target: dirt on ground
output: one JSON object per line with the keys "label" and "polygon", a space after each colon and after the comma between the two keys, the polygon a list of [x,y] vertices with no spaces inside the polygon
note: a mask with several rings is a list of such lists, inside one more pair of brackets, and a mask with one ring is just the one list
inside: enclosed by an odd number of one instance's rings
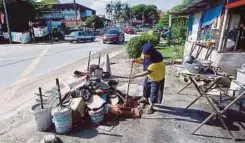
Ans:
{"label": "dirt on ground", "polygon": [[[125,119],[114,123],[114,126],[110,127],[101,126],[99,127],[85,127],[77,128],[67,135],[57,135],[64,143],[78,143],[89,142],[111,143],[109,142],[118,143],[195,143],[227,143],[234,142],[230,139],[229,135],[219,122],[219,120],[210,121],[205,125],[194,135],[191,134],[194,129],[209,115],[211,114],[211,109],[204,99],[201,99],[188,109],[184,108],[199,95],[197,93],[192,86],[183,91],[181,95],[177,94],[178,90],[185,86],[185,83],[180,82],[178,77],[176,77],[176,71],[174,66],[167,66],[164,95],[164,100],[162,105],[155,105],[155,114],[149,115],[143,114],[141,119]],[[30,108],[31,106],[28,107],[16,113],[16,115],[11,118],[7,118],[0,120],[0,143],[37,143],[42,140],[43,136],[49,134],[53,134],[53,132],[40,132],[36,131],[35,125]],[[111,60],[112,65],[111,65],[113,77],[120,80],[119,88],[125,92],[127,88],[128,77],[130,72],[130,61],[126,59],[126,54],[122,53],[112,59]],[[130,87],[130,95],[137,96],[141,96],[143,78],[138,78],[133,81]],[[236,138],[244,139],[245,131],[236,123],[230,123],[229,127]],[[140,72],[142,69],[141,65],[136,65],[134,68],[134,73]]]}

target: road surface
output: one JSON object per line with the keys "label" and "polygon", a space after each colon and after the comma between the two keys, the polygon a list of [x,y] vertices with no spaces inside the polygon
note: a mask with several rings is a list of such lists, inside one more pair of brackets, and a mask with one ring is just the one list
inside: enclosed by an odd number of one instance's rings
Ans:
{"label": "road surface", "polygon": [[102,44],[101,40],[98,39],[96,42],[88,43],[80,43],[76,44],[66,43],[42,44],[14,45],[0,45],[0,78],[1,76],[0,85],[0,89],[2,88],[10,87],[14,85],[22,78],[29,76],[38,76],[47,73],[53,69],[58,67],[63,66],[78,60],[88,57],[89,50],[93,54],[103,50],[109,47],[115,46],[111,44],[109,45]]}

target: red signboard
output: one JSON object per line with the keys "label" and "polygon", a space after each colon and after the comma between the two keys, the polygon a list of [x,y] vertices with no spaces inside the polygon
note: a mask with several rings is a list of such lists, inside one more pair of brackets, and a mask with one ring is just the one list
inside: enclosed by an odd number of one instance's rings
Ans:
{"label": "red signboard", "polygon": [[74,20],[65,20],[62,22],[64,22],[66,27],[73,27],[82,26],[86,24],[81,20],[76,20],[78,21]]}
{"label": "red signboard", "polygon": [[226,7],[225,5],[226,9],[229,9],[237,7],[244,5],[245,5],[245,0],[239,0],[235,2],[233,2],[231,3],[226,5]]}

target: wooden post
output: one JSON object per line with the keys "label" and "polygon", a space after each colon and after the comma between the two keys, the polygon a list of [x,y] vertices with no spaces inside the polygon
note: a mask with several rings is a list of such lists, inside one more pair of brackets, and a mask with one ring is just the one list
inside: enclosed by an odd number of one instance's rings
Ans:
{"label": "wooden post", "polygon": [[5,13],[6,21],[7,27],[9,38],[9,44],[12,44],[12,38],[11,34],[9,21],[7,9],[6,2],[7,1],[3,0],[3,5]]}
{"label": "wooden post", "polygon": [[102,53],[99,53],[98,62],[98,66],[100,66],[101,54]]}
{"label": "wooden post", "polygon": [[218,52],[221,52],[223,49],[223,44],[224,36],[227,24],[228,15],[229,13],[229,9],[226,9],[225,12],[225,14],[222,27],[221,32],[221,33],[218,46]]}
{"label": "wooden post", "polygon": [[41,109],[44,109],[43,104],[42,91],[41,87],[39,87],[39,93],[41,104]]}
{"label": "wooden post", "polygon": [[126,101],[128,101],[129,91],[131,80],[132,73],[133,69],[133,63],[132,61],[130,72],[128,84],[126,97]]}
{"label": "wooden post", "polygon": [[90,50],[88,60],[87,71],[90,72],[90,60],[91,56],[91,52]]}
{"label": "wooden post", "polygon": [[62,108],[63,105],[62,104],[61,93],[60,86],[58,78],[57,77],[56,82],[57,87],[59,98],[60,105]]}

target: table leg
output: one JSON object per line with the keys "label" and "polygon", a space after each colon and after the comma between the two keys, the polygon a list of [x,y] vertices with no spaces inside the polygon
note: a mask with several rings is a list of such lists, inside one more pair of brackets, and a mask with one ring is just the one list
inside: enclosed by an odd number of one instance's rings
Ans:
{"label": "table leg", "polygon": [[200,124],[199,125],[192,133],[193,134],[195,134],[196,130],[197,131],[205,124],[210,120],[217,114],[213,113]]}
{"label": "table leg", "polygon": [[177,94],[179,94],[185,89],[189,86],[190,86],[192,82],[189,83],[178,92]]}
{"label": "table leg", "polygon": [[233,135],[229,129],[226,125],[224,121],[221,116],[223,114],[219,114],[221,113],[220,109],[216,106],[215,107],[215,103],[214,105],[211,100],[210,100],[206,94],[204,94],[204,98],[205,97],[212,108],[214,112],[217,116],[220,121],[227,131],[233,139],[234,140],[236,140]]}
{"label": "table leg", "polygon": [[225,128],[232,138],[234,140],[236,140],[232,133],[231,132],[226,125],[224,121],[220,115],[217,115],[222,124]]}
{"label": "table leg", "polygon": [[201,95],[198,97],[189,104],[186,108],[187,109],[191,106],[204,95]]}
{"label": "table leg", "polygon": [[187,109],[191,106],[205,94],[209,91],[210,91],[211,88],[215,85],[217,85],[215,84],[219,81],[217,80],[212,84],[204,91],[201,91],[201,90],[195,81],[192,77],[189,77],[189,78],[191,82],[191,84],[192,82],[197,91],[200,96],[190,103],[186,108]]}

